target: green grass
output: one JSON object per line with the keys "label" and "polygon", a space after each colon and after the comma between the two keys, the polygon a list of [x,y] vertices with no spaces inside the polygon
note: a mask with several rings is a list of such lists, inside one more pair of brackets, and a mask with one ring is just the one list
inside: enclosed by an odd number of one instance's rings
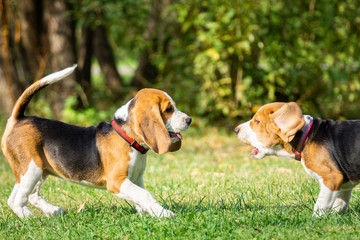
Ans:
{"label": "green grass", "polygon": [[[131,205],[117,198],[107,191],[82,187],[51,176],[44,185],[41,192],[45,199],[54,204],[63,207],[67,212],[65,216],[48,218],[35,208],[31,208],[37,217],[24,220],[19,219],[6,204],[14,183],[14,177],[4,157],[0,155],[0,239],[353,239],[360,238],[360,218],[359,191],[354,191],[347,214],[327,216],[320,219],[312,219],[312,209],[318,193],[318,186],[303,170],[300,163],[294,160],[269,157],[259,160],[249,159],[250,148],[239,143],[233,134],[220,133],[214,127],[200,131],[193,130],[183,134],[184,138],[182,149],[178,152],[161,155],[150,153],[148,157],[148,163],[144,178],[145,186],[161,204],[176,213],[176,217],[169,219],[158,219],[147,216],[139,217]],[[83,209],[78,212],[79,207],[85,203]]]}

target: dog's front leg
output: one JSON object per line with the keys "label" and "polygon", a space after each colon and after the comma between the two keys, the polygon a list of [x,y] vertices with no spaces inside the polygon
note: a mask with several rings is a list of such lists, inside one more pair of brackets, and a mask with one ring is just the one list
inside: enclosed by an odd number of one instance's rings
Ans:
{"label": "dog's front leg", "polygon": [[[136,185],[144,189],[145,189],[144,187],[143,176],[141,176],[143,175],[139,176],[139,178],[135,181],[134,182]],[[143,214],[147,214],[146,210],[142,209],[143,208],[139,205],[134,203],[135,207],[137,211],[140,216],[143,216]]]}
{"label": "dog's front leg", "polygon": [[320,217],[325,214],[330,213],[332,213],[330,211],[336,198],[338,194],[338,192],[337,191],[333,191],[328,188],[322,183],[320,183],[320,192],[317,200],[314,207],[313,217]]}
{"label": "dog's front leg", "polygon": [[139,207],[144,211],[148,213],[152,216],[161,217],[171,217],[175,215],[172,211],[164,209],[154,198],[148,191],[140,187],[133,183],[127,178],[126,178],[124,182],[122,184],[120,188],[120,193],[116,194],[117,197],[133,202],[135,205]]}
{"label": "dog's front leg", "polygon": [[345,190],[337,192],[336,198],[332,206],[332,210],[339,213],[343,213],[342,214],[346,212],[350,199],[352,191],[352,189],[348,190]]}

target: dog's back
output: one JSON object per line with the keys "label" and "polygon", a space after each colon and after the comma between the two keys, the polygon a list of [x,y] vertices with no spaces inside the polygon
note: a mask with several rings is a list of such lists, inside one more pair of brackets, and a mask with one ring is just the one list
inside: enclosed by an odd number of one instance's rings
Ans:
{"label": "dog's back", "polygon": [[[35,117],[26,117],[24,114],[27,106],[34,94],[43,88],[66,77],[72,73],[77,66],[75,66],[51,74],[34,83],[25,90],[16,102],[2,138],[2,150],[9,162],[15,176],[15,185],[11,194],[8,200],[8,204],[15,213],[21,218],[29,216],[33,214],[27,206],[28,201],[34,206],[41,209],[47,215],[65,214],[65,210],[59,207],[50,204],[40,196],[39,191],[41,185],[46,178],[47,174],[44,169],[49,163],[46,157],[46,152],[44,148],[43,134],[36,125],[36,120],[42,119]],[[43,120],[46,121],[56,121],[52,120]]]}
{"label": "dog's back", "polygon": [[[95,174],[102,168],[99,159],[99,155],[96,144],[96,134],[104,134],[108,131],[109,126],[103,122],[96,126],[84,127],[68,124],[55,120],[32,116],[20,119],[15,123],[15,127],[10,131],[5,141],[7,154],[10,164],[18,166],[17,161],[26,161],[26,159],[31,159],[31,156],[21,159],[13,155],[21,153],[25,154],[32,153],[35,155],[46,156],[42,158],[42,163],[45,163],[44,169],[56,169],[61,171],[65,177],[77,181],[92,177],[84,175]],[[21,137],[22,141],[12,141]],[[49,174],[55,174],[53,171]]]}
{"label": "dog's back", "polygon": [[[76,65],[73,66],[49,75],[37,81],[30,86],[24,91],[15,104],[11,115],[7,122],[7,124],[1,142],[2,150],[4,154],[8,160],[14,172],[23,171],[23,169],[17,169],[17,162],[22,161],[20,160],[26,156],[18,156],[17,151],[12,151],[16,148],[23,147],[16,145],[14,139],[18,135],[14,132],[14,126],[29,117],[25,117],[24,113],[28,104],[32,98],[35,93],[36,93],[45,87],[58,81],[66,77],[72,73],[75,69]],[[39,138],[40,136],[36,129],[28,128],[26,134],[30,139]],[[41,146],[27,146],[36,148]],[[38,142],[36,141],[27,141],[30,142]],[[23,142],[27,139],[22,139],[24,140],[20,142]],[[17,182],[20,180],[16,178]],[[17,176],[17,174],[14,175]]]}
{"label": "dog's back", "polygon": [[312,143],[320,144],[326,146],[328,152],[331,159],[337,166],[344,176],[344,181],[352,181],[357,182],[360,178],[360,162],[359,158],[360,152],[360,120],[347,120],[343,121],[323,120],[319,118],[314,118],[313,132],[309,138]]}

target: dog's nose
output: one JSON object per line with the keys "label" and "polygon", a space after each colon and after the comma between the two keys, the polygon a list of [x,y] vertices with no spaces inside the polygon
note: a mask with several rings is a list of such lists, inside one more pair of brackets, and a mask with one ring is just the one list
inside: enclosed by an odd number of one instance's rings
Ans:
{"label": "dog's nose", "polygon": [[193,120],[189,117],[184,121],[189,125],[190,125],[192,121]]}
{"label": "dog's nose", "polygon": [[234,130],[236,134],[238,134],[240,130],[237,126]]}

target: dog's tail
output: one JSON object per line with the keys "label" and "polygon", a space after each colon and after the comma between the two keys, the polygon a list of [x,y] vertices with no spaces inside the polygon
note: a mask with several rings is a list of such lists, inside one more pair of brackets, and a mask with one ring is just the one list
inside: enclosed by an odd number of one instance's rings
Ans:
{"label": "dog's tail", "polygon": [[25,110],[33,95],[39,91],[43,88],[60,80],[66,77],[72,73],[75,69],[77,66],[76,64],[71,67],[62,70],[51,74],[37,81],[30,86],[24,91],[15,104],[14,108],[13,109],[11,117],[15,120],[20,119],[18,118],[24,117],[24,114]]}

